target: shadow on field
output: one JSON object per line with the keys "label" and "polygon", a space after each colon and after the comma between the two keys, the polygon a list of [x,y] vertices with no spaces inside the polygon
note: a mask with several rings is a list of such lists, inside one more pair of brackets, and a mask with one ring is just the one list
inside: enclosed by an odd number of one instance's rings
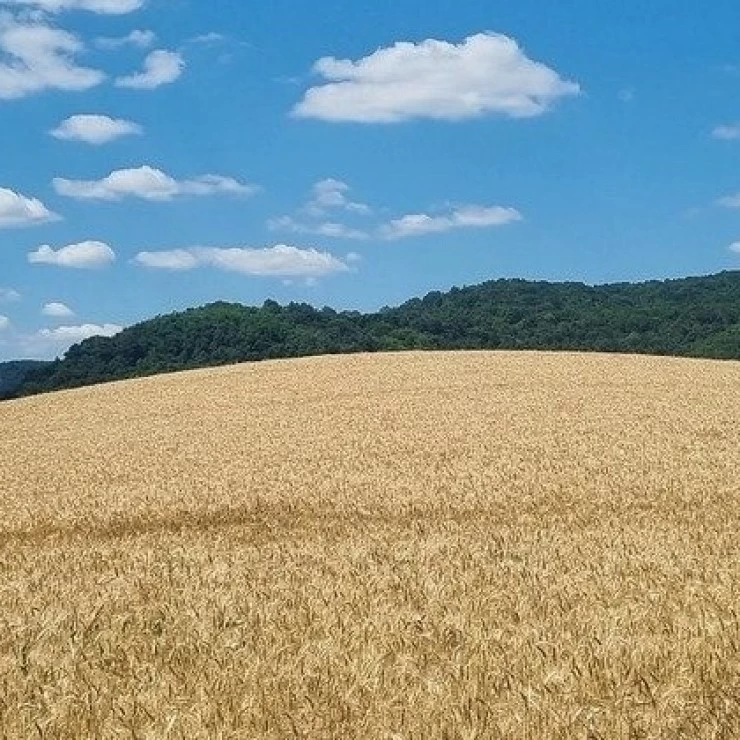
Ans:
{"label": "shadow on field", "polygon": [[210,511],[178,511],[165,516],[148,515],[116,516],[103,520],[65,521],[54,520],[40,523],[28,528],[0,528],[0,548],[16,545],[39,544],[49,540],[116,540],[158,534],[178,534],[185,531],[209,532],[233,528],[243,528],[260,535],[260,539],[282,536],[288,531],[306,527],[312,519],[318,521],[316,514],[307,516],[305,512],[288,517],[285,511],[262,506],[245,506],[241,507],[226,507]]}
{"label": "shadow on field", "polygon": [[[0,550],[8,547],[80,540],[82,545],[97,541],[121,540],[151,535],[177,535],[184,532],[208,533],[229,530],[241,530],[240,534],[250,536],[257,542],[268,542],[296,534],[343,532],[375,528],[380,525],[415,529],[422,532],[432,527],[488,521],[490,526],[493,512],[473,512],[462,510],[440,512],[432,507],[411,506],[403,509],[370,512],[345,511],[292,507],[283,504],[261,504],[219,508],[209,511],[180,511],[164,516],[149,515],[117,516],[104,520],[63,521],[57,520],[42,522],[28,528],[0,528]],[[493,517],[498,524],[502,523],[501,517]]]}

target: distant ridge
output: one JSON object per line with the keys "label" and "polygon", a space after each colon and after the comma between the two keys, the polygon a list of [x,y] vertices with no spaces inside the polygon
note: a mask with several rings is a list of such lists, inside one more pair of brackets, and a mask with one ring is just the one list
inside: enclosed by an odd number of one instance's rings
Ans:
{"label": "distant ridge", "polygon": [[30,369],[17,384],[0,386],[0,399],[173,371],[248,361],[327,354],[425,349],[508,349],[593,351],[740,359],[740,271],[729,271],[705,277],[594,286],[571,282],[556,283],[503,279],[415,298],[398,307],[367,314],[293,303],[283,306],[268,300],[260,308],[220,302],[156,318],[131,327],[111,338],[94,337],[72,347],[62,359]]}

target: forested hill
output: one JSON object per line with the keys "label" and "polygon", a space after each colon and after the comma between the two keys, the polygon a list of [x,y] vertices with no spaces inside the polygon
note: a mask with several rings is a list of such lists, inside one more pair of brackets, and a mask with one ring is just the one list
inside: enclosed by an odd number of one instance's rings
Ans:
{"label": "forested hill", "polygon": [[0,363],[0,399],[13,394],[17,391],[24,382],[29,373],[33,370],[38,370],[46,364],[42,362],[28,361],[12,361]]}
{"label": "forested hill", "polygon": [[93,338],[71,348],[63,359],[31,371],[16,396],[165,372],[237,362],[336,353],[414,349],[520,349],[600,351],[740,359],[740,272],[735,271],[704,277],[642,283],[589,286],[583,284],[497,280],[444,293],[437,292],[373,314],[317,309],[305,304],[280,305],[269,300],[260,308],[220,303],[157,318],[132,327],[111,338]]}

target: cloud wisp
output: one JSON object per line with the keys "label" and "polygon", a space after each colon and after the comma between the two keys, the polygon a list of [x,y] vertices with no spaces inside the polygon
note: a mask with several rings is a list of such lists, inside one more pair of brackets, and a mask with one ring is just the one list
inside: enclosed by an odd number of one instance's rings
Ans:
{"label": "cloud wisp", "polygon": [[720,125],[714,128],[712,134],[713,138],[726,141],[740,140],[740,124],[735,124],[731,125]]}
{"label": "cloud wisp", "polygon": [[107,323],[103,324],[87,324],[68,326],[66,325],[57,327],[53,329],[42,329],[32,338],[45,343],[60,344],[68,346],[96,336],[111,337],[123,331],[124,327],[116,324]]}
{"label": "cloud wisp", "polygon": [[365,203],[354,201],[349,197],[350,187],[346,182],[332,178],[327,178],[316,183],[312,186],[310,198],[298,211],[296,216],[286,215],[270,219],[267,224],[270,231],[296,234],[313,235],[331,238],[362,240],[370,238],[370,234],[366,229],[341,223],[336,220],[338,214],[346,216],[372,216],[373,209]]}
{"label": "cloud wisp", "polygon": [[154,45],[157,39],[156,34],[150,30],[139,30],[137,29],[122,37],[98,37],[94,42],[96,47],[100,49],[112,51],[127,47],[132,47],[142,49],[147,49]]}
{"label": "cloud wisp", "polygon": [[0,287],[0,303],[10,303],[19,301],[21,298],[21,294],[17,290],[10,288],[6,288]]}
{"label": "cloud wisp", "polygon": [[410,214],[394,220],[380,228],[379,233],[385,240],[395,240],[443,233],[459,229],[474,228],[479,229],[497,227],[515,223],[523,220],[522,214],[517,210],[510,207],[494,206],[488,207],[472,205],[458,207],[446,215]]}
{"label": "cloud wisp", "polygon": [[371,234],[367,231],[349,226],[335,221],[325,221],[318,223],[297,220],[291,216],[283,216],[268,220],[269,231],[297,234],[321,236],[331,238],[358,240],[365,240],[370,238]]}
{"label": "cloud wisp", "polygon": [[374,238],[389,241],[444,233],[458,229],[478,229],[498,227],[524,220],[522,214],[515,208],[502,206],[462,205],[451,208],[445,213],[433,215],[422,213],[408,214],[385,223],[360,227],[341,222],[329,217],[339,213],[345,216],[353,215],[372,216],[375,212],[370,206],[350,200],[348,196],[349,186],[340,180],[326,179],[313,186],[311,200],[299,210],[296,216],[287,215],[271,219],[266,224],[271,231],[353,240],[366,240]]}
{"label": "cloud wisp", "polygon": [[351,189],[348,184],[340,180],[329,178],[317,182],[312,188],[311,198],[302,210],[309,215],[317,217],[325,216],[332,211],[344,211],[355,214],[364,215],[370,215],[373,211],[367,204],[353,201],[347,196]]}
{"label": "cloud wisp", "polygon": [[717,201],[717,205],[729,209],[740,209],[740,193],[722,197]]}

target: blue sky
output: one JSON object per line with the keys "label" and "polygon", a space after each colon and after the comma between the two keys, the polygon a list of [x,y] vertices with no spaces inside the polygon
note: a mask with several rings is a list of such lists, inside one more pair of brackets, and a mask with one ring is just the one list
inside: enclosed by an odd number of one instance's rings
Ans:
{"label": "blue sky", "polygon": [[687,0],[611,3],[580,0],[459,2],[325,0],[321,3],[176,0],[0,0],[0,359],[55,356],[86,335],[109,332],[157,314],[221,299],[260,305],[267,297],[369,310],[433,290],[501,277],[602,282],[672,277],[740,268],[740,51],[736,40],[740,8],[732,1],[701,4]]}

